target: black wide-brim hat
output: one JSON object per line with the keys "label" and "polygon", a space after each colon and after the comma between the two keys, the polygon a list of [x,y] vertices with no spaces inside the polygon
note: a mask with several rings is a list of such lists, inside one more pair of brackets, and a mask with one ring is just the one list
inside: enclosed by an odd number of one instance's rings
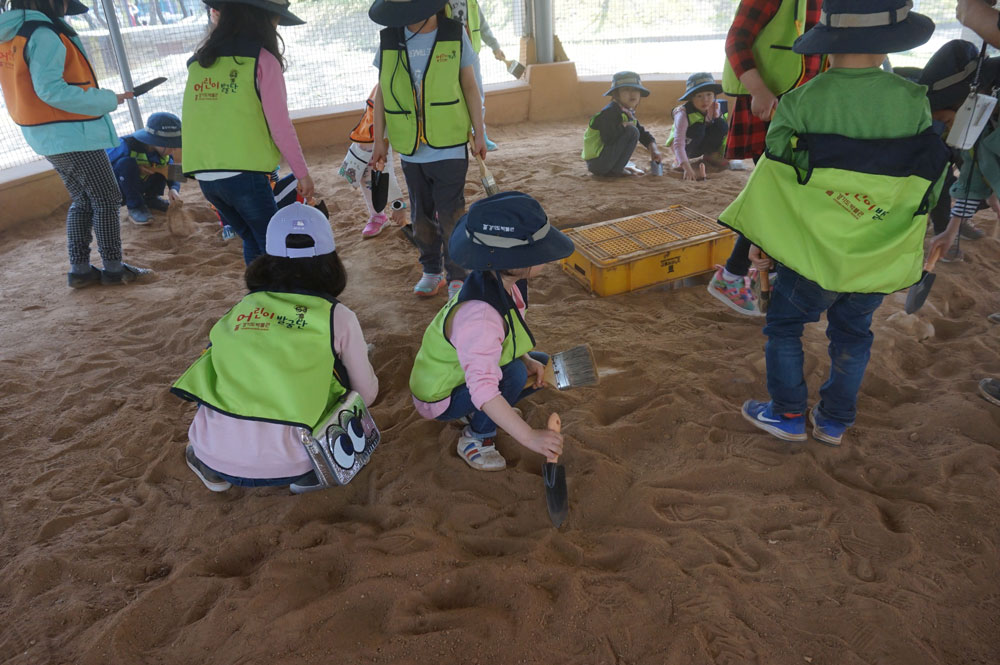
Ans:
{"label": "black wide-brim hat", "polygon": [[305,24],[304,20],[295,15],[290,12],[290,0],[203,0],[206,5],[213,9],[220,10],[222,5],[231,4],[240,4],[252,6],[266,10],[279,16],[279,25],[284,26],[292,26]]}
{"label": "black wide-brim hat", "polygon": [[89,11],[89,7],[85,5],[79,0],[70,0],[65,13],[66,16],[83,14]]}
{"label": "black wide-brim hat", "polygon": [[623,71],[614,74],[611,87],[604,93],[604,96],[609,96],[616,90],[622,88],[634,88],[639,90],[642,98],[649,97],[650,91],[641,84],[641,79],[638,73],[627,71]]}
{"label": "black wide-brim hat", "polygon": [[681,101],[687,101],[691,96],[700,92],[712,92],[717,95],[722,94],[723,90],[721,85],[717,83],[714,77],[709,73],[702,72],[691,75],[687,80],[685,93],[678,99]]}
{"label": "black wide-brim hat", "polygon": [[[932,111],[959,107],[969,95],[978,64],[979,48],[969,41],[955,39],[944,44],[933,54],[915,81],[928,87],[927,95]],[[979,85],[981,89],[992,88],[1000,74],[1000,58],[993,57],[984,60],[980,74]]]}
{"label": "black wide-brim hat", "polygon": [[493,271],[511,270],[541,265],[569,256],[575,249],[571,239],[551,225],[546,214],[539,203],[529,195],[515,191],[500,193],[475,202],[457,223],[449,241],[448,252],[452,260],[468,270]]}
{"label": "black wide-brim hat", "polygon": [[368,12],[369,18],[376,23],[388,27],[403,27],[424,21],[443,9],[447,3],[447,0],[375,0]]}
{"label": "black wide-brim hat", "polygon": [[930,39],[935,27],[934,22],[926,16],[912,11],[912,0],[824,0],[820,21],[793,43],[793,51],[800,54],[823,54],[854,53],[865,54],[894,53],[909,50],[925,43]]}
{"label": "black wide-brim hat", "polygon": [[166,112],[156,112],[149,116],[144,127],[133,134],[134,138],[148,145],[170,148],[182,148],[182,127],[180,118],[173,114]]}

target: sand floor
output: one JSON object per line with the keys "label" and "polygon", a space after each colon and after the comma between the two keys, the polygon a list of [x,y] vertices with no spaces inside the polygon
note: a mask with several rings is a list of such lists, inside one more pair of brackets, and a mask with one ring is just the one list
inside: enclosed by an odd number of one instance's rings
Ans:
{"label": "sand floor", "polygon": [[[1000,329],[985,318],[1000,307],[1000,244],[991,214],[979,214],[988,238],[965,244],[966,261],[939,267],[937,284],[916,325],[903,319],[901,293],[890,297],[876,315],[874,352],[860,397],[860,417],[841,449],[781,443],[751,428],[738,413],[744,399],[765,396],[761,322],[727,311],[700,287],[657,288],[600,300],[553,267],[533,284],[529,320],[543,350],[560,350],[585,341],[594,348],[603,378],[598,389],[541,393],[521,406],[536,427],[555,409],[563,416],[571,509],[563,530],[552,529],[545,509],[539,458],[501,434],[498,444],[510,463],[504,474],[475,473],[454,455],[457,428],[419,419],[411,405],[406,380],[422,331],[444,300],[420,301],[409,292],[420,271],[414,252],[396,228],[362,242],[362,199],[335,173],[346,146],[308,155],[319,191],[332,209],[338,244],[351,278],[342,300],[359,314],[383,391],[373,410],[385,436],[370,465],[348,487],[297,497],[280,488],[210,493],[184,465],[183,450],[193,407],[168,394],[168,386],[201,351],[212,323],[244,294],[239,241],[224,242],[195,185],[185,185],[185,210],[141,228],[123,223],[127,259],[158,270],[150,285],[72,291],[64,285],[65,241],[62,213],[0,233],[0,451],[0,663],[40,663],[358,663],[899,664],[1000,663],[1000,410],[976,395],[979,378],[1000,373]],[[682,203],[714,217],[737,195],[747,174],[726,172],[706,184],[651,177],[596,181],[579,160],[580,125],[550,124],[490,128],[502,149],[488,158],[502,187],[531,192],[563,228]],[[814,395],[828,368],[823,326],[812,326],[805,335],[807,376]],[[467,197],[481,196],[477,172],[470,168]]]}

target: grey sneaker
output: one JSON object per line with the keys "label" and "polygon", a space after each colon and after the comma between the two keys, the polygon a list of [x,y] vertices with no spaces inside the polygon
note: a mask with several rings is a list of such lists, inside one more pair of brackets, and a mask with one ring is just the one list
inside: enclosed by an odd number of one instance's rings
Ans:
{"label": "grey sneaker", "polygon": [[960,236],[965,239],[970,240],[977,240],[982,238],[985,236],[985,232],[977,227],[968,219],[963,219],[960,226]]}
{"label": "grey sneaker", "polygon": [[302,494],[323,489],[325,487],[318,478],[314,470],[290,484],[289,489],[294,494]]}
{"label": "grey sneaker", "polygon": [[77,273],[67,273],[67,280],[69,288],[80,289],[95,284],[101,283],[102,279],[102,271],[91,265],[88,273],[79,274]]}
{"label": "grey sneaker", "polygon": [[119,272],[113,272],[105,270],[101,271],[101,283],[105,285],[112,285],[135,282],[138,278],[154,274],[153,270],[134,266],[123,262],[123,270]]}
{"label": "grey sneaker", "polygon": [[983,398],[992,403],[1000,407],[1000,379],[992,378],[983,378],[979,384],[979,390]]}
{"label": "grey sneaker", "polygon": [[231,483],[225,480],[214,471],[202,463],[196,456],[192,446],[190,444],[186,446],[185,457],[187,465],[204,484],[208,489],[214,492],[223,492],[228,490],[232,487]]}

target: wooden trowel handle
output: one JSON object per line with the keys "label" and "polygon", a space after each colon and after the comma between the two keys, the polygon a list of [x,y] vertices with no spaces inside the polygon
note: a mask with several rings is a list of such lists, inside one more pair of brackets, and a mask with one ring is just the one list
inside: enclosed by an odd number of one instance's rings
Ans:
{"label": "wooden trowel handle", "polygon": [[770,291],[769,274],[769,270],[765,270],[758,273],[759,277],[760,286],[760,290],[765,293]]}
{"label": "wooden trowel handle", "polygon": [[[561,433],[561,419],[558,413],[553,412],[549,417],[547,425],[547,428],[557,433]],[[554,458],[547,458],[547,461],[551,463],[558,463],[558,457]]]}
{"label": "wooden trowel handle", "polygon": [[943,250],[939,247],[935,247],[932,251],[930,255],[927,259],[924,265],[924,270],[927,272],[932,272],[937,262],[940,258]]}

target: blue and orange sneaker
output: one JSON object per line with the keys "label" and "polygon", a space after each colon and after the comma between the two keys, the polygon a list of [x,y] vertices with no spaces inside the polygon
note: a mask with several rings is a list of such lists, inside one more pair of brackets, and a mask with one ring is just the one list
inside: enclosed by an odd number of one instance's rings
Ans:
{"label": "blue and orange sneaker", "polygon": [[825,417],[821,414],[817,405],[809,412],[809,419],[813,426],[813,438],[822,443],[834,447],[840,447],[842,436],[848,426]]}
{"label": "blue and orange sneaker", "polygon": [[764,402],[753,400],[748,400],[743,404],[741,412],[744,418],[759,428],[782,440],[800,442],[807,441],[805,417],[801,414],[777,414],[772,411],[772,405],[770,401]]}

